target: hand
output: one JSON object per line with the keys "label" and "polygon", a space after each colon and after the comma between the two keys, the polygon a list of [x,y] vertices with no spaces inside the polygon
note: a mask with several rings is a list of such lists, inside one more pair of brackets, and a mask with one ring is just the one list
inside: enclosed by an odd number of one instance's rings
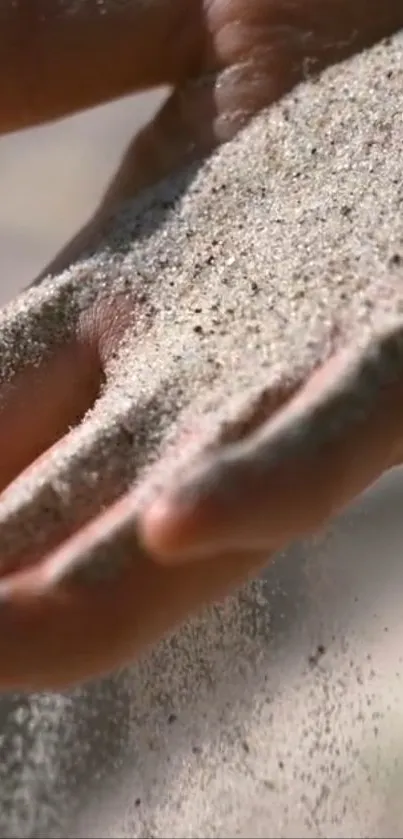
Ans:
{"label": "hand", "polygon": [[[132,330],[136,303],[125,294],[118,295],[113,282],[105,289],[87,279],[92,303],[80,300],[81,286],[58,281],[55,294],[49,296],[45,286],[31,290],[4,310],[0,319],[0,348],[3,364],[0,374],[0,490],[1,565],[0,570],[0,689],[56,689],[106,672],[131,660],[195,609],[226,593],[267,559],[267,552],[220,552],[200,564],[168,570],[157,564],[139,541],[138,526],[141,507],[137,490],[124,494],[133,477],[134,441],[151,409],[142,404],[130,368],[137,349],[136,340],[127,355],[126,402],[115,410],[117,372],[112,363],[124,333]],[[119,376],[125,370],[123,361],[119,363]]]}
{"label": "hand", "polygon": [[59,272],[97,238],[100,229],[121,202],[175,169],[210,152],[217,144],[231,139],[259,110],[275,101],[300,81],[403,27],[403,8],[400,0],[294,0],[158,0],[132,0],[128,3],[106,3],[101,6],[89,0],[76,5],[72,14],[70,3],[59,0],[36,0],[35,4],[3,0],[0,9],[3,43],[0,59],[0,133],[50,121],[149,87],[168,85],[173,91],[154,119],[132,141],[94,216],[40,275]]}
{"label": "hand", "polygon": [[387,470],[401,463],[403,448],[401,414],[403,407],[403,323],[398,323],[373,338],[363,349],[341,352],[325,364],[292,394],[283,394],[283,401],[270,416],[264,415],[241,440],[222,445],[214,452],[201,452],[171,484],[161,497],[155,499],[141,518],[140,526],[143,542],[162,564],[170,566],[211,556],[218,552],[243,551],[270,553],[296,539],[313,533],[324,525]]}
{"label": "hand", "polygon": [[[270,555],[290,541],[315,529],[401,457],[401,417],[403,406],[401,325],[374,339],[374,346],[331,360],[294,394],[276,391],[265,395],[266,412],[254,420],[239,442],[221,443],[212,451],[201,451],[196,459],[164,499],[143,497],[141,485],[128,492],[134,440],[148,414],[147,404],[141,410],[130,368],[137,344],[127,353],[126,403],[113,412],[116,369],[112,363],[122,337],[132,323],[135,303],[126,296],[119,297],[113,284],[84,308],[68,283],[60,283],[56,309],[41,286],[4,311],[0,327],[4,364],[0,389],[0,463],[2,556],[0,583],[0,684],[2,689],[61,688],[124,665],[201,606],[224,595],[270,560]],[[51,326],[58,311],[57,343]],[[127,425],[127,416],[135,417],[134,425]]]}
{"label": "hand", "polygon": [[[312,531],[400,457],[399,415],[401,395],[398,383],[389,384],[358,433],[347,419],[343,435],[302,456],[302,448],[293,443],[293,430],[306,433],[328,428],[320,410],[333,402],[326,386],[328,376],[343,397],[348,389],[337,362],[300,387],[300,393],[272,394],[273,415],[244,441],[201,455],[181,481],[190,492],[185,505],[173,479],[171,494],[149,506],[139,504],[137,491],[126,496],[125,447],[129,444],[123,416],[117,413],[101,448],[92,433],[100,414],[89,412],[106,376],[105,395],[114,386],[109,364],[135,312],[135,301],[127,301],[111,282],[110,295],[84,306],[70,294],[65,295],[66,319],[58,323],[57,341],[39,342],[33,309],[42,320],[51,317],[40,287],[31,291],[23,325],[16,329],[12,307],[2,316],[1,331],[3,368],[0,386],[1,498],[0,521],[2,537],[0,688],[17,689],[58,688],[124,664],[197,608],[222,595],[268,560],[269,554],[299,535]],[[399,27],[403,23],[401,2],[329,0],[325,13],[322,0],[303,0],[291,6],[283,1],[184,3],[147,4],[124,4],[121,18],[94,20],[84,2],[76,16],[65,17],[62,6],[42,0],[42,11],[32,28],[31,7],[5,2],[2,7],[5,49],[0,57],[2,131],[44,121],[152,84],[172,83],[175,92],[151,127],[135,140],[89,231],[93,235],[108,212],[140,186],[188,159],[189,144],[196,155],[207,151],[215,142],[229,138],[251,115],[300,79],[311,59],[318,68]],[[70,493],[63,490],[66,456],[76,452],[78,466]],[[113,472],[111,453],[117,442],[123,453],[119,468]],[[283,441],[281,458],[273,461],[274,444]],[[235,529],[228,516],[236,510],[240,516]],[[59,268],[75,253],[74,249],[59,262]],[[97,457],[97,469],[91,470],[91,457]],[[231,496],[228,491],[228,475],[233,479]],[[313,411],[313,396],[320,404]]]}

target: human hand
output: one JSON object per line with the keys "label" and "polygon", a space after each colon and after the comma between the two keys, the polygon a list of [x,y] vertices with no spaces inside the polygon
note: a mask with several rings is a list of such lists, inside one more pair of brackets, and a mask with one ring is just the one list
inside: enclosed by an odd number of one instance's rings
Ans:
{"label": "human hand", "polygon": [[[195,611],[228,593],[269,561],[271,555],[292,540],[317,530],[337,511],[400,458],[402,446],[401,415],[403,408],[403,345],[401,324],[374,339],[365,348],[328,363],[294,394],[284,389],[265,393],[264,412],[258,410],[237,444],[236,427],[225,430],[229,442],[204,450],[202,444],[194,461],[181,457],[180,484],[167,468],[167,501],[142,492],[141,481],[128,491],[136,459],[153,439],[149,424],[156,406],[141,401],[138,383],[130,376],[137,343],[130,344],[126,358],[125,398],[122,403],[116,396],[122,384],[113,361],[126,331],[133,328],[134,299],[117,297],[113,288],[82,310],[68,282],[54,297],[36,288],[25,296],[25,307],[11,305],[0,323],[4,364],[0,396],[0,438],[2,442],[0,523],[2,538],[0,590],[0,684],[2,689],[59,689],[126,664]],[[177,454],[187,441],[178,436]],[[57,336],[51,331],[58,311]],[[21,341],[25,321],[27,341]]]}
{"label": "human hand", "polygon": [[[0,490],[1,565],[0,570],[0,689],[58,689],[95,676],[127,663],[196,609],[222,595],[268,559],[260,553],[218,553],[199,565],[166,570],[142,547],[137,530],[141,506],[137,489],[127,492],[150,445],[155,445],[152,427],[155,405],[141,397],[141,384],[131,374],[138,350],[137,334],[138,301],[124,285],[99,283],[98,278],[89,279],[84,269],[82,278],[56,280],[50,289],[46,283],[22,295],[0,314],[1,379],[0,386]],[[125,335],[133,335],[122,360],[114,361]]]}
{"label": "human hand", "polygon": [[401,413],[403,406],[403,326],[398,323],[373,337],[363,348],[338,353],[321,367],[295,392],[283,395],[283,402],[271,416],[264,415],[247,433],[212,452],[201,452],[153,502],[142,517],[140,526],[144,544],[167,566],[211,556],[220,551],[260,551],[270,553],[296,539],[313,534],[386,471],[401,463],[403,448]]}
{"label": "human hand", "polygon": [[301,81],[403,27],[403,8],[400,0],[325,0],[213,0],[132,0],[128,3],[94,3],[88,0],[74,6],[59,0],[39,0],[34,4],[4,0],[0,8],[3,42],[0,58],[0,134],[36,125],[139,91],[158,86],[170,86],[172,92],[151,123],[133,138],[94,216],[40,275],[59,272],[96,239],[99,231],[122,202],[174,170],[210,152],[218,144],[230,139],[256,114]]}
{"label": "human hand", "polygon": [[[35,289],[4,313],[2,324],[3,379],[0,391],[1,487],[2,578],[0,590],[2,601],[1,681],[2,688],[56,688],[99,674],[127,662],[198,607],[222,595],[269,559],[269,554],[319,526],[400,457],[400,387],[383,365],[374,403],[358,433],[348,411],[343,435],[328,442],[329,417],[324,408],[338,409],[329,397],[326,382],[336,375],[336,389],[343,401],[350,386],[335,363],[307,383],[300,381],[301,393],[294,404],[287,388],[267,396],[266,412],[259,420],[260,431],[228,449],[223,440],[214,451],[200,448],[198,462],[190,461],[180,479],[190,491],[185,504],[176,496],[174,475],[167,492],[170,509],[157,498],[152,506],[140,501],[137,488],[125,496],[133,476],[126,471],[134,429],[126,427],[126,408],[106,417],[101,410],[114,386],[113,361],[122,337],[135,321],[139,301],[119,291],[119,283],[111,278],[100,297],[85,271],[82,278],[83,298],[63,283],[59,286],[64,317],[56,316],[43,285]],[[322,447],[304,450],[291,442],[304,429],[316,439],[318,417]],[[240,108],[246,116],[268,101],[266,94],[259,98],[268,76],[265,68],[250,111]],[[243,103],[240,73],[229,97],[236,119],[237,102]],[[124,176],[114,198],[128,195],[137,179]],[[178,137],[189,137],[180,120],[189,113],[186,105],[169,124],[178,127]],[[135,431],[149,418],[150,405],[136,415]],[[396,3],[382,6],[382,27],[387,9],[400,17]],[[360,376],[354,378],[353,396],[361,400]],[[49,324],[48,341],[38,329],[38,319]],[[307,396],[315,392],[320,408],[313,410]],[[74,480],[66,481],[66,469],[75,464]],[[129,390],[130,413],[136,403],[136,393]],[[228,513],[240,513],[235,529]],[[201,125],[199,117],[183,123],[196,127]],[[228,493],[228,473],[233,478],[233,495]],[[163,158],[172,167],[174,158],[164,151]],[[102,395],[88,415],[105,379]],[[367,33],[368,14],[359,31]],[[180,101],[198,102],[194,89],[191,97]],[[306,423],[300,419],[310,406]],[[203,562],[190,561],[202,555]]]}

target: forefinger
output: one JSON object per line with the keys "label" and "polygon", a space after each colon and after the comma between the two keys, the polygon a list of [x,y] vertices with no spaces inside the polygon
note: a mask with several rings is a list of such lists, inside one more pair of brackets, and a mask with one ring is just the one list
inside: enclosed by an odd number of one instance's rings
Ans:
{"label": "forefinger", "polygon": [[315,531],[399,459],[403,426],[403,331],[400,324],[384,331],[358,351],[343,352],[325,364],[281,411],[244,439],[192,464],[168,493],[154,502],[144,515],[143,528],[145,543],[158,554],[161,562],[176,563],[183,555],[204,556],[219,549],[242,548],[276,550],[292,540]]}

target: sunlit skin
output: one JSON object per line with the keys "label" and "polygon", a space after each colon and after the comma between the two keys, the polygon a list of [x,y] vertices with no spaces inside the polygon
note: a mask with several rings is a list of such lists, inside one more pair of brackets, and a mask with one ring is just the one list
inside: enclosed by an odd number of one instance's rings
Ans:
{"label": "sunlit skin", "polygon": [[[122,527],[130,520],[134,498],[124,498],[84,528],[60,537],[59,548],[50,545],[42,558],[26,555],[26,571],[5,569],[0,582],[0,689],[62,688],[125,664],[201,606],[224,595],[267,562],[270,556],[296,538],[312,534],[402,457],[403,386],[397,376],[381,391],[364,424],[347,426],[342,435],[319,447],[289,450],[285,459],[272,460],[274,429],[298,420],[315,400],[324,401],[329,383],[343,391],[345,359],[340,357],[331,360],[295,393],[282,392],[265,424],[245,440],[204,456],[181,474],[182,487],[173,477],[171,490],[142,512],[135,537],[130,530],[123,547],[131,560],[109,585],[68,582],[82,554],[100,540],[122,551]],[[92,222],[72,240],[51,266],[54,272],[74,258],[121,201],[192,158],[208,153],[217,143],[228,140],[255,114],[309,74],[342,59],[403,26],[402,0],[107,0],[0,0],[0,130],[4,133],[52,120],[139,90],[168,83],[174,91],[153,122],[134,139]],[[39,367],[26,369],[0,396],[0,438],[2,442],[0,485],[2,489],[59,440],[95,400],[100,380],[99,359],[115,351],[127,314],[119,308],[116,318],[107,313],[89,311],[72,342]],[[224,491],[229,474],[232,491],[230,500]]]}

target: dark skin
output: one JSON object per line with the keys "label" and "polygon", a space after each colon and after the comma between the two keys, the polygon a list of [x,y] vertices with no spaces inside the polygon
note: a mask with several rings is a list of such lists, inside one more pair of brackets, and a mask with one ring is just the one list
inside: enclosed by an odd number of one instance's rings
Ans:
{"label": "dark skin", "polygon": [[[402,460],[403,385],[398,374],[378,388],[365,421],[346,423],[342,434],[310,447],[288,445],[281,456],[272,458],[279,438],[305,414],[317,418],[316,405],[329,398],[329,382],[337,393],[346,389],[346,370],[353,375],[353,393],[360,391],[360,369],[353,350],[351,363],[342,356],[332,359],[292,393],[287,388],[273,396],[271,414],[244,439],[203,455],[176,479],[164,497],[134,514],[135,497],[128,495],[84,527],[60,535],[57,548],[50,543],[42,556],[24,556],[25,570],[4,568],[0,586],[0,689],[61,688],[125,664],[202,605],[221,597],[267,562],[267,558],[292,540],[314,532],[388,469]],[[0,54],[0,129],[3,133],[53,120],[136,91],[168,83],[174,90],[150,126],[134,139],[93,220],[54,261],[52,270],[59,269],[78,254],[120,202],[148,183],[231,138],[258,111],[279,97],[308,74],[342,59],[403,27],[402,0],[172,0],[81,0],[0,0],[2,43]],[[60,439],[95,400],[101,375],[100,364],[117,346],[127,315],[117,299],[115,313],[89,309],[71,342],[37,367],[26,367],[0,395],[1,485],[3,489]],[[130,557],[123,573],[106,585],[72,583],[73,570],[99,540]],[[36,404],[35,415],[27,418],[27,405]],[[307,423],[308,434],[315,434],[316,425]],[[136,515],[136,535],[130,525]]]}

